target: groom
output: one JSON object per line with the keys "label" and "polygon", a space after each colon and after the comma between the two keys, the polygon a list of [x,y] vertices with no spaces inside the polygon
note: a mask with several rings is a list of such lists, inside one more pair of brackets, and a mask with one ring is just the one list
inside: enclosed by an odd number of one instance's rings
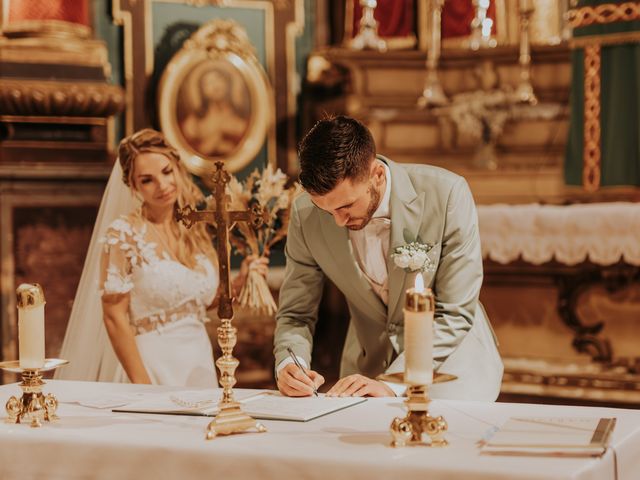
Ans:
{"label": "groom", "polygon": [[286,250],[287,263],[284,282],[281,289],[274,348],[279,391],[288,396],[308,396],[325,381],[318,372],[298,369],[287,350],[289,346],[306,369],[310,364],[314,330],[325,277],[329,278],[344,294],[348,303],[351,319],[341,361],[341,379],[326,393],[330,395],[377,396],[402,395],[405,386],[376,381],[376,375],[404,371],[403,292],[413,284],[414,276],[395,265],[389,254],[397,247],[416,240],[433,245],[429,255],[436,264],[435,270],[424,274],[425,285],[433,289],[436,301],[434,347],[434,367],[436,371],[456,375],[458,380],[431,386],[430,397],[493,401],[498,397],[503,369],[492,330],[478,298],[482,281],[482,263],[475,205],[466,181],[460,176],[434,166],[397,164],[376,153],[374,141],[367,128],[352,117],[340,116],[319,121],[308,133],[299,145],[300,181],[306,192],[296,199],[292,207]]}

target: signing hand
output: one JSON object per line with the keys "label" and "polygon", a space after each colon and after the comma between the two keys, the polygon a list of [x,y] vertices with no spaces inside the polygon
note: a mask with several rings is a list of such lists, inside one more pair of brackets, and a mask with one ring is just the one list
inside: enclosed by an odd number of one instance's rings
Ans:
{"label": "signing hand", "polygon": [[314,390],[321,386],[325,381],[323,376],[312,370],[306,369],[304,374],[295,364],[290,363],[278,371],[277,380],[278,390],[284,395],[294,397],[300,397],[313,395]]}
{"label": "signing hand", "polygon": [[392,389],[384,383],[364,376],[359,374],[353,374],[341,379],[327,392],[327,396],[345,397],[349,396],[358,397],[368,396],[373,397],[381,397],[396,396]]}

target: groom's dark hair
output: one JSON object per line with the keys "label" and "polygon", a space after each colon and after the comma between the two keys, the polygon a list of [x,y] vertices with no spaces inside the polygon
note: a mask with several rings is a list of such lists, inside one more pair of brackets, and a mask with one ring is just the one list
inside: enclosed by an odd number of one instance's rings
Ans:
{"label": "groom's dark hair", "polygon": [[298,146],[298,154],[300,161],[300,167],[299,181],[305,190],[314,195],[325,195],[334,189],[338,183],[346,179],[357,181],[366,178],[372,161],[376,153],[375,143],[371,134],[367,127],[357,120],[347,116],[336,116],[322,119],[307,133]]}

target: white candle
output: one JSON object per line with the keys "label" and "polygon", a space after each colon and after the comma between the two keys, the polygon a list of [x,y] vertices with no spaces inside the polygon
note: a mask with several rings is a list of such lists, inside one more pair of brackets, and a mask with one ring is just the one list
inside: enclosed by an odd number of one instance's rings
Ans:
{"label": "white candle", "polygon": [[406,296],[404,312],[404,341],[405,363],[405,382],[410,384],[425,385],[431,384],[433,380],[433,335],[434,299],[431,289],[425,289],[423,276],[419,273],[416,277],[414,288],[406,290]]}
{"label": "white candle", "polygon": [[44,315],[44,309],[45,301],[42,289],[39,284],[21,284],[16,291],[17,295],[18,319],[19,355],[19,363],[21,368],[27,368],[36,369],[44,366],[45,356]]}

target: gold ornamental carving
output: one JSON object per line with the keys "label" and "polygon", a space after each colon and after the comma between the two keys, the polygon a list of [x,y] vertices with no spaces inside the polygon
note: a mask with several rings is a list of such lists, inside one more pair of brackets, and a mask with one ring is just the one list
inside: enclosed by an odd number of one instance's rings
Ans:
{"label": "gold ornamental carving", "polygon": [[[429,412],[429,406],[431,402],[428,391],[429,385],[406,382],[404,371],[395,373],[378,375],[377,380],[393,383],[399,383],[407,385],[407,397],[404,403],[407,409],[405,417],[396,417],[391,421],[390,430],[392,438],[390,446],[396,448],[410,446],[444,447],[449,444],[445,437],[448,425],[445,419],[441,416],[434,417]],[[452,381],[457,379],[456,375],[434,372],[433,379],[434,384]]]}
{"label": "gold ornamental carving", "polygon": [[[124,109],[124,91],[120,86],[108,84],[106,80],[111,74],[106,45],[102,41],[93,39],[91,29],[86,26],[58,20],[30,20],[11,23],[3,26],[0,38],[1,62],[9,64],[30,65],[33,72],[41,63],[51,69],[51,74],[32,75],[21,72],[12,73],[12,68],[7,67],[0,79],[0,115],[62,117],[109,117]],[[81,82],[66,76],[66,69],[77,69],[82,67],[91,72],[89,76],[81,76]]]}
{"label": "gold ornamental carving", "polygon": [[[583,166],[582,179],[585,190],[591,192],[598,190],[601,182],[601,127],[600,123],[601,101],[601,50],[603,45],[611,45],[635,42],[640,40],[638,32],[625,32],[574,37],[570,43],[573,48],[584,48],[584,129],[583,152]],[[602,4],[594,7],[588,6],[570,10],[567,14],[567,22],[573,28],[586,27],[592,25],[602,25],[620,22],[640,20],[640,2],[623,2]]]}
{"label": "gold ornamental carving", "polygon": [[56,82],[28,80],[12,80],[2,79],[0,83],[0,114],[7,115],[40,116],[71,116],[94,117],[108,117],[121,111],[124,106],[124,93],[119,86],[103,83],[71,82]]}
{"label": "gold ornamental carving", "polygon": [[2,35],[8,38],[39,38],[58,39],[71,42],[83,39],[91,39],[91,30],[88,26],[59,20],[20,20],[20,21],[8,23],[2,27]]}
{"label": "gold ornamental carving", "polygon": [[250,41],[246,31],[241,25],[232,20],[227,20],[217,19],[202,27],[189,38],[184,44],[184,49],[202,49],[206,51],[210,58],[215,59],[221,58],[230,53],[234,54],[244,59],[254,58],[256,54],[255,49]]}
{"label": "gold ornamental carving", "polygon": [[601,106],[601,78],[600,74],[601,60],[601,47],[597,45],[589,45],[584,48],[585,81],[584,86],[584,130],[583,165],[583,184],[586,190],[591,192],[596,190],[600,187],[601,173],[600,169],[601,161],[601,148],[600,144],[601,136],[600,116]]}
{"label": "gold ornamental carving", "polygon": [[602,4],[595,7],[586,6],[582,8],[569,10],[567,17],[567,21],[572,28],[584,27],[595,24],[606,24],[621,21],[632,21],[640,19],[640,2],[626,2],[618,4]]}
{"label": "gold ornamental carving", "polygon": [[21,368],[19,360],[7,361],[0,362],[0,369],[13,373],[19,373],[23,381],[18,385],[23,392],[21,397],[10,396],[5,405],[6,416],[5,423],[20,424],[28,424],[34,428],[42,427],[44,421],[51,422],[60,419],[56,414],[58,403],[57,399],[52,393],[44,394],[42,389],[45,384],[42,373],[50,371],[68,364],[68,360],[58,359],[46,359],[42,368]]}
{"label": "gold ornamental carving", "polygon": [[111,73],[111,67],[108,60],[108,52],[104,42],[92,38],[90,29],[85,26],[57,20],[39,20],[37,21],[27,21],[13,22],[1,28],[0,40],[1,60],[6,62],[29,63],[43,62],[48,64],[71,65],[81,65],[95,67],[101,67],[105,77],[109,77]]}
{"label": "gold ornamental carving", "polygon": [[[408,390],[406,403],[408,412],[405,417],[395,417],[390,427],[392,438],[391,447],[401,447],[419,445],[434,447],[443,447],[449,445],[444,435],[448,428],[446,420],[441,416],[434,417],[429,414],[428,409],[430,403],[430,399],[427,392],[427,386],[410,386]],[[425,442],[424,436],[428,436],[429,441]]]}

